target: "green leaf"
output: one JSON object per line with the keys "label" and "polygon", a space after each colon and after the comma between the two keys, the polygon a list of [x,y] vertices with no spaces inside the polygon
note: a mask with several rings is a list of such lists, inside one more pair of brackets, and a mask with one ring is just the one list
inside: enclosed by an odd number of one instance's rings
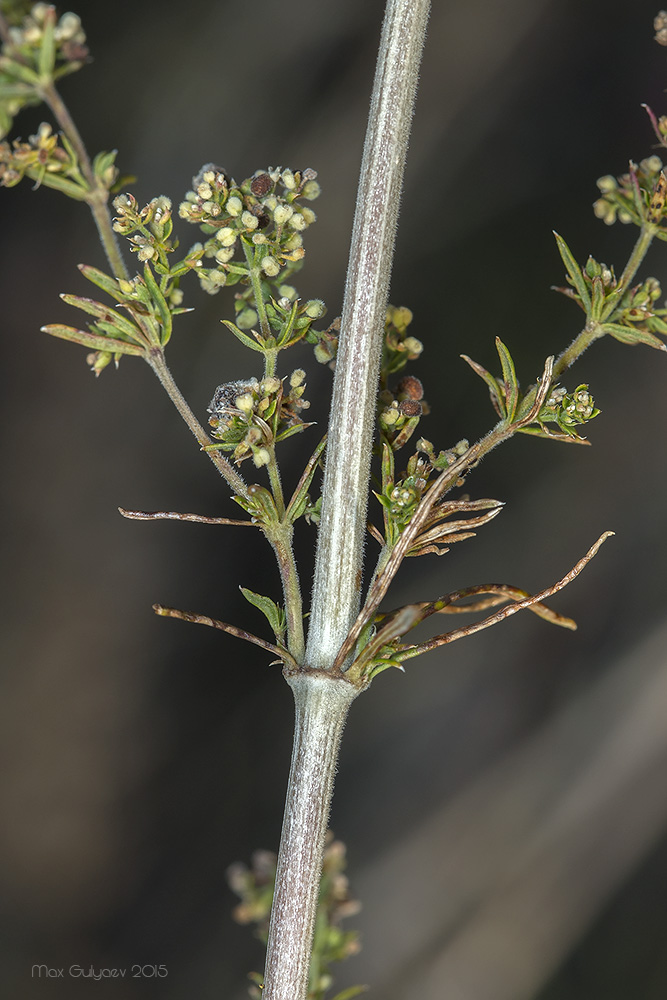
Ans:
{"label": "green leaf", "polygon": [[565,433],[553,432],[544,427],[540,428],[533,425],[519,429],[519,433],[531,435],[545,439],[568,443],[591,445],[587,439],[580,436],[575,432]]}
{"label": "green leaf", "polygon": [[264,353],[263,349],[257,342],[246,335],[234,324],[230,321],[226,320],[222,320],[223,323],[234,335],[239,340],[247,347],[260,353]]}
{"label": "green leaf", "polygon": [[134,344],[130,344],[110,337],[99,336],[85,331],[59,324],[50,324],[41,327],[41,331],[58,338],[74,342],[96,351],[102,351],[141,356],[145,354],[145,349]]}
{"label": "green leaf", "polygon": [[172,328],[172,316],[167,302],[164,296],[156,282],[151,269],[147,262],[144,267],[144,278],[147,287],[151,295],[152,302],[156,306],[162,326],[162,332],[160,336],[160,346],[166,346],[171,336]]}
{"label": "green leaf", "polygon": [[12,60],[7,56],[0,56],[0,71],[9,77],[22,81],[30,86],[33,90],[39,86],[39,76],[34,70],[23,64]]}
{"label": "green leaf", "polygon": [[405,672],[402,662],[396,659],[388,658],[382,658],[384,659],[372,661],[368,668],[368,678],[372,680],[381,673],[387,669],[391,668],[395,668]]}
{"label": "green leaf", "polygon": [[259,609],[265,616],[269,622],[275,636],[280,643],[283,640],[285,631],[285,612],[274,601],[267,597],[256,593],[244,587],[240,587],[241,592],[247,601]]}
{"label": "green leaf", "polygon": [[34,89],[28,84],[18,82],[14,83],[6,83],[0,80],[0,101],[18,98],[28,100],[35,99]]}
{"label": "green leaf", "polygon": [[591,317],[591,319],[600,320],[605,304],[605,291],[601,277],[597,276],[592,279]]}
{"label": "green leaf", "polygon": [[609,323],[601,325],[600,329],[607,333],[620,342],[628,344],[633,346],[641,343],[662,351],[667,351],[667,346],[656,336],[647,331],[613,323]]}
{"label": "green leaf", "polygon": [[308,493],[321,456],[325,448],[327,439],[325,435],[320,441],[308,462],[287,507],[285,519],[292,523],[303,514],[308,503]]}
{"label": "green leaf", "polygon": [[94,267],[87,265],[78,265],[78,268],[85,278],[107,293],[118,302],[126,302],[127,298],[120,290],[117,280]]}
{"label": "green leaf", "polygon": [[56,51],[54,32],[55,24],[55,11],[52,7],[47,13],[43,23],[43,33],[39,53],[39,71],[40,75],[45,81],[52,76],[53,70],[55,65]]}
{"label": "green leaf", "polygon": [[465,354],[461,354],[460,357],[467,362],[476,374],[485,381],[489,388],[492,400],[494,401],[503,419],[506,415],[506,409],[504,403],[504,398],[497,381],[485,368],[473,360]]}
{"label": "green leaf", "polygon": [[386,441],[382,441],[382,462],[381,466],[382,484],[382,489],[385,493],[389,485],[394,482],[395,472],[395,466],[394,451]]}
{"label": "green leaf", "polygon": [[579,295],[582,304],[587,314],[590,314],[591,308],[591,299],[581,269],[577,263],[568,246],[559,234],[554,232],[559,252],[568,273]]}
{"label": "green leaf", "polygon": [[303,431],[314,424],[314,422],[302,422],[291,426],[276,435],[275,440],[276,443],[280,442],[294,435]]}
{"label": "green leaf", "polygon": [[514,363],[508,350],[499,337],[496,337],[495,344],[501,363],[505,388],[505,401],[506,419],[508,423],[512,422],[514,418],[519,400],[519,387],[516,375]]}
{"label": "green leaf", "polygon": [[47,172],[42,169],[34,169],[32,168],[26,171],[27,176],[36,181],[38,186],[42,186],[61,191],[63,193],[74,200],[84,201],[88,197],[89,191],[77,183],[64,177],[60,174]]}
{"label": "green leaf", "polygon": [[94,316],[110,329],[117,331],[135,341],[139,332],[136,326],[129,320],[114,309],[104,304],[88,298],[63,293],[59,296],[64,302]]}

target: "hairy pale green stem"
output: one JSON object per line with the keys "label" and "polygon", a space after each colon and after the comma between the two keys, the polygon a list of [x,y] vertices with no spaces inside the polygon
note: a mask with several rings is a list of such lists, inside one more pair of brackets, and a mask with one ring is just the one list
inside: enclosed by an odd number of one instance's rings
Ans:
{"label": "hairy pale green stem", "polygon": [[85,199],[92,213],[105,254],[115,277],[128,278],[129,275],[120,250],[116,235],[113,230],[111,217],[108,206],[108,191],[103,187],[95,176],[84,142],[66,106],[52,81],[50,81],[41,88],[41,94],[75,151],[82,173],[90,187],[90,195]]}
{"label": "hairy pale green stem", "polygon": [[391,264],[409,130],[430,0],[388,0],[369,116],[351,246],[332,405],[310,627],[304,670],[287,676],[296,700],[295,736],[266,959],[264,1000],[303,1000],[306,996],[324,841],[332,794],[339,740],[350,703],[360,690],[331,669],[335,656],[358,612],[376,396]]}
{"label": "hairy pale green stem", "polygon": [[357,614],[359,604],[372,440],[379,370],[390,273],[409,132],[430,0],[388,0],[372,97],[359,186],[345,292],[330,421],[313,594],[306,661],[310,667],[328,669]]}
{"label": "hairy pale green stem", "polygon": [[289,651],[300,667],[303,663],[305,650],[302,597],[297,567],[292,544],[293,525],[283,522],[266,529],[265,533],[275,553],[281,578],[285,607]]}
{"label": "hairy pale green stem", "polygon": [[324,842],[327,827],[340,739],[349,707],[359,690],[343,679],[311,672],[295,674],[287,678],[295,698],[295,732],[273,906],[269,931],[263,1000],[302,1000],[307,993],[311,946],[317,908]]}
{"label": "hairy pale green stem", "polygon": [[[179,413],[203,449],[207,449],[212,443],[204,429],[196,418],[175,382],[168,367],[163,352],[158,349],[152,349],[147,358],[148,362]],[[244,480],[236,471],[228,460],[217,450],[206,450],[207,455],[230,486],[235,494],[248,498],[248,488]]]}

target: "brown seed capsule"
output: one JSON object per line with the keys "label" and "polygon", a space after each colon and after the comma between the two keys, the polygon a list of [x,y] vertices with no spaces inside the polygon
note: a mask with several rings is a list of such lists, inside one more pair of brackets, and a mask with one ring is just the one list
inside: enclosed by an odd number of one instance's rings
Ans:
{"label": "brown seed capsule", "polygon": [[250,189],[253,195],[257,197],[262,197],[270,191],[273,185],[271,178],[268,173],[262,173],[252,178],[250,185]]}
{"label": "brown seed capsule", "polygon": [[398,384],[398,393],[407,399],[414,400],[421,400],[423,397],[423,387],[421,382],[418,378],[409,375],[403,377]]}
{"label": "brown seed capsule", "polygon": [[404,399],[399,405],[400,412],[407,417],[417,417],[422,415],[422,407],[420,402],[415,399]]}
{"label": "brown seed capsule", "polygon": [[265,212],[263,205],[258,203],[251,206],[250,209],[251,214],[257,218],[258,222],[258,229],[262,229],[267,227],[271,221],[269,216]]}

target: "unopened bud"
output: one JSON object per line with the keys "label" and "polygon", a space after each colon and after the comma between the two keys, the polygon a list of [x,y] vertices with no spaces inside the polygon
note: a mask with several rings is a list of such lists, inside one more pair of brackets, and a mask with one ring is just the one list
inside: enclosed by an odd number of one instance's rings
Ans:
{"label": "unopened bud", "polygon": [[294,208],[290,205],[278,204],[275,209],[273,215],[275,226],[281,226],[288,222],[292,217],[294,213]]}
{"label": "unopened bud", "polygon": [[278,261],[269,255],[262,260],[261,268],[270,277],[274,277],[278,275],[281,269]]}

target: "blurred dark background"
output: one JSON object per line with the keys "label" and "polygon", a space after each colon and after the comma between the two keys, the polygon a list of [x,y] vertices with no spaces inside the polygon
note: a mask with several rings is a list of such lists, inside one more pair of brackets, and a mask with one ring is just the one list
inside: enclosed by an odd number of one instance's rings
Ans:
{"label": "blurred dark background", "polygon": [[[40,335],[43,322],[77,322],[57,293],[89,294],[75,264],[105,265],[85,208],[25,183],[0,195],[4,515],[2,965],[7,997],[242,998],[247,970],[262,968],[262,947],[232,921],[225,868],[258,847],[277,847],[291,742],[291,696],[276,667],[229,636],[152,616],[154,600],[263,630],[259,614],[242,600],[237,584],[277,596],[278,582],[265,544],[242,529],[123,521],[116,506],[235,515],[224,486],[199,452],[148,368],[130,358],[95,381],[85,368],[85,350]],[[394,587],[392,605],[480,582],[503,581],[537,591],[562,576],[605,528],[618,532],[580,579],[552,602],[581,626],[574,635],[525,615],[382,676],[352,708],[342,753],[331,827],[348,845],[352,888],[362,899],[363,952],[341,969],[339,985],[367,981],[381,1000],[662,1000],[667,994],[667,652],[664,507],[667,362],[663,355],[605,340],[583,357],[566,385],[588,382],[603,413],[589,428],[590,449],[518,438],[491,454],[467,484],[472,494],[508,501],[502,516],[442,559],[411,560]],[[580,261],[590,253],[621,270],[636,234],[625,226],[607,228],[592,216],[596,178],[651,154],[653,138],[641,102],[666,112],[667,52],[651,40],[656,4],[549,0],[434,2],[402,206],[391,301],[411,307],[426,352],[412,370],[424,380],[432,411],[422,430],[440,448],[481,435],[495,420],[484,387],[457,355],[463,352],[494,368],[496,334],[510,346],[525,384],[580,330],[576,306],[549,290],[564,277],[550,230],[562,232]],[[194,5],[82,1],[79,7],[95,62],[61,86],[91,152],[118,146],[121,170],[139,176],[133,189],[141,202],[164,192],[178,203],[201,163],[214,161],[239,178],[272,164],[317,168],[323,190],[298,291],[326,299],[332,318],[340,309],[359,161],[383,4],[380,0]],[[201,419],[217,383],[255,374],[253,362],[219,325],[231,308],[229,296],[206,297],[193,288],[170,351],[171,370]],[[128,969],[122,982],[31,979],[34,964]],[[314,416],[324,424],[330,377],[305,348],[293,351],[292,364],[307,367]],[[294,483],[309,448],[305,438],[285,445],[285,478]],[[303,528],[299,540],[304,589],[311,575],[314,529]],[[167,979],[129,978],[134,965],[166,964]],[[19,117],[16,134],[30,135],[46,113],[38,108]],[[667,278],[661,244],[641,272]],[[183,227],[185,246],[198,237]]]}

